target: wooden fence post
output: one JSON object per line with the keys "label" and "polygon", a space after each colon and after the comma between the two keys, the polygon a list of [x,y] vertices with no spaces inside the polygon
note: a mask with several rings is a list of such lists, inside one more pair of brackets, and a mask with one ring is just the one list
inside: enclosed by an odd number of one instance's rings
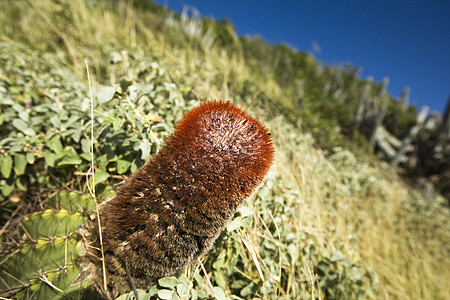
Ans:
{"label": "wooden fence post", "polygon": [[362,91],[359,103],[358,104],[355,115],[353,127],[358,130],[364,118],[365,112],[367,109],[367,103],[369,99],[369,93],[372,82],[372,78],[370,77],[369,77]]}
{"label": "wooden fence post", "polygon": [[398,166],[402,157],[407,151],[408,147],[412,142],[422,128],[427,118],[429,108],[426,106],[422,108],[417,117],[417,121],[416,125],[412,128],[408,134],[404,139],[402,145],[398,151],[396,156],[395,156],[391,162],[391,166],[395,168]]}

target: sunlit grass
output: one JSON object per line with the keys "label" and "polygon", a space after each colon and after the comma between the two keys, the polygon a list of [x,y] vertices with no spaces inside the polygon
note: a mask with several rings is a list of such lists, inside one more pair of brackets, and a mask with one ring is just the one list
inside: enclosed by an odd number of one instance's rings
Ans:
{"label": "sunlit grass", "polygon": [[[286,184],[291,183],[300,191],[298,204],[299,218],[290,220],[290,230],[299,234],[305,233],[314,238],[323,256],[331,256],[337,245],[353,259],[376,272],[379,283],[373,298],[398,299],[450,299],[448,284],[450,277],[448,212],[439,208],[437,202],[443,200],[437,196],[429,199],[407,186],[391,171],[382,169],[376,162],[374,167],[346,150],[336,149],[330,155],[315,147],[313,138],[281,117],[275,117],[264,108],[273,107],[274,103],[262,102],[261,95],[279,101],[279,105],[287,107],[292,104],[270,75],[253,74],[238,49],[231,54],[215,45],[214,37],[204,34],[201,19],[177,18],[167,12],[158,14],[133,8],[132,1],[118,1],[117,6],[107,1],[44,1],[1,1],[0,26],[5,30],[0,39],[7,42],[23,43],[31,48],[61,53],[61,62],[73,71],[81,78],[85,77],[84,59],[88,59],[96,74],[96,78],[103,83],[118,80],[104,62],[112,51],[126,51],[131,55],[135,53],[151,53],[159,64],[170,70],[169,80],[181,81],[192,87],[193,93],[200,99],[229,99],[237,102],[265,121],[271,131],[277,146],[276,163],[273,169],[274,175],[279,175]],[[294,280],[305,280],[310,286],[311,297],[323,297],[312,262],[304,262],[300,259],[289,263],[287,270],[288,285],[279,289],[279,297],[296,296]],[[249,267],[257,271],[262,263],[258,246],[264,236],[276,242],[281,239],[265,229],[264,220],[256,218],[258,231],[241,232],[239,239],[245,247]],[[241,92],[249,81],[254,85],[248,92]],[[281,274],[271,274],[278,279]]]}

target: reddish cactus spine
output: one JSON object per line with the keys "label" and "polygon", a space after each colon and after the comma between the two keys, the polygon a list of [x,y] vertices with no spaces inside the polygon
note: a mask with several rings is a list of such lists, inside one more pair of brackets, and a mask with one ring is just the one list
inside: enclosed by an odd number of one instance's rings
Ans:
{"label": "reddish cactus spine", "polygon": [[230,102],[212,101],[202,104],[189,111],[178,124],[175,131],[156,155],[145,165],[130,177],[109,206],[106,217],[105,236],[106,249],[110,253],[112,268],[127,267],[133,277],[161,277],[171,275],[180,271],[211,248],[212,244],[245,199],[252,194],[263,181],[273,161],[274,147],[268,130],[257,120],[249,116]]}

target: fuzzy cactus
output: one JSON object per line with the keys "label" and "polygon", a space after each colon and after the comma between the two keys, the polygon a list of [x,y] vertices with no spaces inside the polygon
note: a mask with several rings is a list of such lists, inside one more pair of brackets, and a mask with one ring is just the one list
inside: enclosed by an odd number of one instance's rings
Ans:
{"label": "fuzzy cactus", "polygon": [[190,111],[183,117],[163,148],[145,165],[131,176],[110,204],[106,214],[105,235],[106,264],[113,284],[123,283],[128,273],[134,278],[137,286],[145,287],[148,278],[158,278],[179,272],[209,250],[213,243],[245,199],[250,196],[263,181],[273,162],[274,148],[269,132],[259,121],[249,116],[230,102],[212,101],[201,104]]}

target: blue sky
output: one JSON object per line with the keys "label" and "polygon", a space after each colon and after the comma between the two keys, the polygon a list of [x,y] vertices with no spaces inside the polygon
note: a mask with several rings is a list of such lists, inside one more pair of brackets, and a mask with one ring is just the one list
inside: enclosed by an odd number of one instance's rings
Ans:
{"label": "blue sky", "polygon": [[393,97],[399,97],[404,87],[410,86],[410,103],[420,107],[426,105],[432,110],[443,111],[450,93],[450,0],[290,0],[269,1],[265,0],[226,0],[222,1],[206,0],[158,0],[154,2],[164,5],[180,13],[185,5],[195,7],[201,15],[219,19],[224,17],[233,23],[239,35],[260,36],[270,43],[286,43],[298,50],[312,53],[319,60],[331,65],[349,62],[363,70],[360,77],[365,78],[372,75],[379,82],[384,77],[390,77],[388,90]]}

